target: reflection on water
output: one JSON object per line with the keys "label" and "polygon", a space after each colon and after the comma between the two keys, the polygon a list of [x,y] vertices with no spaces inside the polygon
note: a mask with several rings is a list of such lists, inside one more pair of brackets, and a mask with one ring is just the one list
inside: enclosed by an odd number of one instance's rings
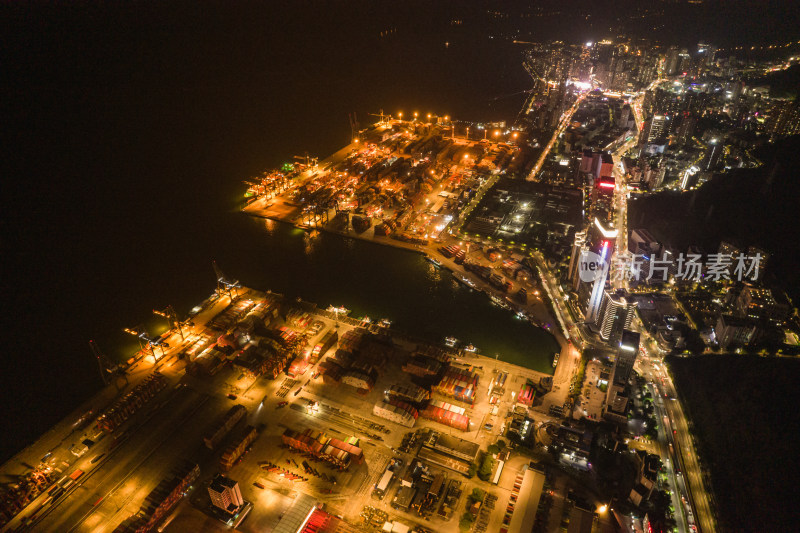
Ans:
{"label": "reflection on water", "polygon": [[[257,288],[273,290],[292,298],[299,296],[324,308],[331,304],[352,309],[352,316],[366,316],[390,319],[396,329],[439,342],[446,336],[456,337],[465,344],[472,343],[486,354],[498,353],[501,359],[546,372],[552,372],[552,355],[559,348],[550,334],[514,317],[514,313],[493,306],[486,295],[458,284],[447,269],[435,267],[420,254],[322,232],[315,237],[286,223],[266,221],[254,225],[245,222],[237,231],[238,237],[258,244],[252,248],[252,255],[233,264],[229,270],[246,284]],[[252,218],[241,214],[244,220]]]}

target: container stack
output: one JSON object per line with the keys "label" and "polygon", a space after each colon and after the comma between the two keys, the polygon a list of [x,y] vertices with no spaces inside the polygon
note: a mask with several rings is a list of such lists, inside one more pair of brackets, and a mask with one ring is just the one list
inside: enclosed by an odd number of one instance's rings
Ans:
{"label": "container stack", "polygon": [[318,359],[322,356],[331,348],[335,345],[338,339],[338,334],[334,331],[330,331],[323,336],[323,338],[319,341],[318,341],[311,351],[311,362],[316,363]]}
{"label": "container stack", "polygon": [[347,468],[351,462],[360,464],[364,459],[362,450],[357,446],[358,441],[354,436],[343,441],[329,438],[322,432],[308,428],[301,433],[288,428],[282,436],[282,442],[290,447],[326,461],[343,470]]}
{"label": "container stack", "polygon": [[165,377],[158,372],[154,372],[121,399],[117,402],[97,419],[97,428],[111,432],[124,422],[167,385],[167,381]]}
{"label": "container stack", "polygon": [[469,419],[464,408],[436,400],[432,400],[430,404],[419,414],[424,418],[464,431],[468,431],[469,423]]}
{"label": "container stack", "polygon": [[395,384],[385,391],[385,395],[389,398],[393,398],[416,403],[420,403],[430,399],[430,392],[425,389],[414,384],[403,385]]}
{"label": "container stack", "polygon": [[305,329],[310,325],[312,318],[310,314],[301,310],[294,309],[288,312],[287,318],[287,322],[296,327],[300,329]]}
{"label": "container stack", "polygon": [[302,355],[298,355],[292,362],[287,370],[287,375],[293,378],[297,378],[305,373],[309,365],[309,361]]}
{"label": "container stack", "polygon": [[244,406],[237,404],[231,408],[204,438],[204,443],[208,448],[213,450],[224,438],[236,424],[236,423],[246,415],[247,411]]}
{"label": "container stack", "polygon": [[353,329],[344,333],[339,341],[339,349],[347,352],[354,353],[360,346],[364,336],[363,330]]}
{"label": "container stack", "polygon": [[442,366],[440,362],[422,357],[412,357],[402,366],[403,371],[419,377],[426,377],[438,374],[441,370]]}
{"label": "container stack", "polygon": [[434,387],[434,391],[453,399],[470,404],[474,403],[478,380],[478,376],[466,370],[453,367],[449,367],[445,372],[440,382]]}
{"label": "container stack", "polygon": [[223,453],[220,462],[220,466],[221,470],[226,472],[232,468],[233,466],[244,453],[250,445],[254,442],[258,435],[257,430],[251,426],[246,426],[242,437],[236,442],[230,445]]}
{"label": "container stack", "polygon": [[152,491],[148,495],[137,513],[124,521],[115,529],[113,533],[146,533],[153,530],[156,526],[183,497],[185,492],[201,473],[198,465],[187,461],[177,469],[172,476],[164,480]]}
{"label": "container stack", "polygon": [[522,387],[519,394],[518,398],[518,402],[524,405],[530,406],[533,402],[535,395],[536,390],[533,384],[527,381]]}
{"label": "container stack", "polygon": [[405,402],[395,399],[390,399],[376,403],[373,409],[373,414],[380,417],[402,425],[408,427],[413,427],[419,414],[416,408]]}

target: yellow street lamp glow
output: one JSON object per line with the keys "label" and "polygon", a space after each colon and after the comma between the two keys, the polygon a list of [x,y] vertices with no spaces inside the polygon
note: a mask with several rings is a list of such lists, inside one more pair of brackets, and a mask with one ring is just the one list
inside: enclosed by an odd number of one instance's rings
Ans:
{"label": "yellow street lamp glow", "polygon": [[398,117],[401,119],[403,115],[403,113],[402,112],[398,112]]}
{"label": "yellow street lamp glow", "polygon": [[418,112],[414,112],[414,117],[416,118],[418,116]]}
{"label": "yellow street lamp glow", "polygon": [[430,114],[432,113],[428,113],[427,116],[428,119],[430,119],[432,115]]}
{"label": "yellow street lamp glow", "polygon": [[607,506],[604,504],[598,508],[598,512],[602,514],[604,514],[607,510]]}

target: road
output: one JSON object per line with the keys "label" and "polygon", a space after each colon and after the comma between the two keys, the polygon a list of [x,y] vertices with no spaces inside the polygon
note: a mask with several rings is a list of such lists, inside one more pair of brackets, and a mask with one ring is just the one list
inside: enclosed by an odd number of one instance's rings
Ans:
{"label": "road", "polygon": [[184,387],[176,391],[170,390],[172,395],[167,404],[155,411],[142,430],[132,430],[126,435],[128,439],[113,450],[97,450],[108,455],[71,493],[54,506],[35,527],[48,531],[96,531],[100,525],[116,524],[137,512],[142,501],[183,457],[190,455],[201,445],[203,432],[207,431],[208,422],[220,414],[224,408],[218,405],[205,405],[208,399]]}
{"label": "road", "polygon": [[535,180],[550,151],[557,141],[559,137],[564,131],[569,124],[571,118],[577,110],[587,93],[581,93],[569,109],[563,113],[558,125],[552,137],[541,154],[539,158],[526,179],[529,180]]}
{"label": "road", "polygon": [[[655,380],[661,401],[654,402],[659,413],[659,420],[666,421],[666,425],[675,432],[668,436],[675,449],[674,453],[683,467],[680,476],[669,468],[671,484],[678,490],[673,490],[673,498],[679,492],[688,499],[693,510],[691,518],[682,503],[673,501],[676,511],[680,508],[682,520],[679,525],[682,531],[691,531],[691,522],[696,521],[701,531],[711,532],[716,530],[714,517],[708,493],[705,488],[696,452],[682,407],[677,399],[674,386],[663,362],[659,363],[660,357],[646,341],[642,343],[644,373],[650,374]],[[642,104],[645,93],[666,80],[660,79],[651,83],[646,90],[639,93],[630,103],[636,124],[636,134],[622,145],[614,152],[615,202],[617,209],[617,227],[619,231],[619,240],[617,244],[617,252],[626,251],[628,247],[627,206],[628,189],[620,159],[629,150],[635,146],[638,141],[638,133],[643,126]],[[623,279],[614,279],[613,284],[618,288],[627,288],[628,282]],[[662,459],[664,463],[672,455],[662,445]]]}

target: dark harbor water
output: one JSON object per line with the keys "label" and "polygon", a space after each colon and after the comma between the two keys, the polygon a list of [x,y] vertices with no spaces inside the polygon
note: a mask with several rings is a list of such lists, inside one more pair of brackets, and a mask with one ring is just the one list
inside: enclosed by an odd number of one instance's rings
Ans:
{"label": "dark harbor water", "polygon": [[[372,20],[353,28],[347,14],[321,13],[299,20],[296,13],[279,23],[270,9],[231,13],[222,8],[201,13],[140,5],[137,11],[122,5],[89,13],[70,7],[7,10],[6,23],[17,27],[3,47],[9,82],[3,86],[4,146],[10,148],[3,185],[2,289],[4,298],[4,348],[0,362],[2,406],[0,460],[26,444],[95,391],[101,382],[87,342],[92,338],[112,359],[128,359],[138,345],[121,330],[144,322],[153,334],[165,326],[151,312],[171,304],[182,315],[206,297],[215,287],[211,260],[245,284],[328,305],[345,305],[357,315],[391,318],[397,328],[437,339],[450,335],[475,344],[484,353],[546,371],[555,345],[549,335],[492,306],[486,297],[463,288],[415,254],[326,235],[311,241],[303,232],[238,213],[246,178],[306,152],[323,157],[349,143],[348,113],[356,111],[363,125],[376,120],[370,113],[419,110],[467,120],[514,120],[530,81],[521,64],[520,47],[433,22],[400,24],[390,39],[379,35],[384,28]],[[328,14],[342,22],[327,32]]]}

